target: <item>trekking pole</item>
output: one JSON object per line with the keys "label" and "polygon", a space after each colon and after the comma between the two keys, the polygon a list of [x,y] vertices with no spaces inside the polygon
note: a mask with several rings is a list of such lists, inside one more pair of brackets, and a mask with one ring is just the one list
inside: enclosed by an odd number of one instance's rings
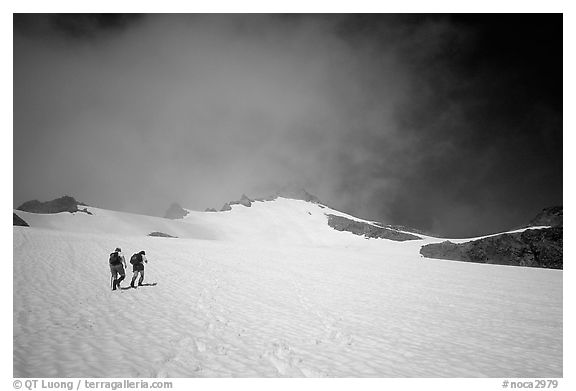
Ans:
{"label": "trekking pole", "polygon": [[111,279],[110,286],[112,290],[113,287],[113,277],[111,274]]}

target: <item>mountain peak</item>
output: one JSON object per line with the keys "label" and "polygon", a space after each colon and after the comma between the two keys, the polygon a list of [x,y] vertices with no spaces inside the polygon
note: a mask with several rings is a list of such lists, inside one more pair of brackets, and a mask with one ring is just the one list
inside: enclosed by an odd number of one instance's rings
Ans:
{"label": "mountain peak", "polygon": [[232,201],[225,203],[221,209],[221,211],[228,211],[232,209],[230,205],[242,205],[246,207],[251,207],[254,201],[244,194],[243,193],[240,199],[241,200],[233,201]]}
{"label": "mountain peak", "polygon": [[321,203],[320,199],[314,195],[310,194],[307,190],[303,188],[298,188],[286,187],[279,190],[276,195],[280,197],[300,200],[307,201],[305,202]]}
{"label": "mountain peak", "polygon": [[246,194],[242,194],[241,198],[235,201],[231,201],[224,204],[220,211],[229,211],[232,209],[232,205],[242,205],[246,207],[251,207],[253,202],[258,201],[272,201],[280,197],[289,199],[302,200],[308,202],[316,203],[320,204],[321,202],[319,198],[313,195],[308,192],[303,188],[284,187],[276,192],[276,194],[265,197],[253,199],[249,198]]}
{"label": "mountain peak", "polygon": [[269,196],[256,199],[258,201],[270,201],[274,200],[279,197],[290,199],[301,200],[308,202],[316,203],[320,204],[322,203],[319,198],[313,195],[306,190],[307,189],[295,187],[287,186],[280,189],[273,194]]}

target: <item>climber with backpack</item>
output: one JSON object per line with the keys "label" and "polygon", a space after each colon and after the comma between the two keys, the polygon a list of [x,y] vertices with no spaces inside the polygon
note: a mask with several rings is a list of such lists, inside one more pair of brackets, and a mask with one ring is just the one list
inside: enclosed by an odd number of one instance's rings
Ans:
{"label": "climber with backpack", "polygon": [[133,275],[130,286],[133,288],[136,288],[135,283],[139,273],[140,277],[138,282],[138,286],[142,286],[142,284],[144,277],[144,263],[148,262],[145,256],[145,251],[143,250],[131,256],[130,262],[133,266]]}
{"label": "climber with backpack", "polygon": [[[111,253],[109,259],[109,266],[110,264],[112,290],[115,290],[120,287],[120,283],[125,277],[125,272],[126,264],[125,259],[121,252],[121,248],[117,247],[114,252]],[[120,274],[120,278],[116,277]]]}

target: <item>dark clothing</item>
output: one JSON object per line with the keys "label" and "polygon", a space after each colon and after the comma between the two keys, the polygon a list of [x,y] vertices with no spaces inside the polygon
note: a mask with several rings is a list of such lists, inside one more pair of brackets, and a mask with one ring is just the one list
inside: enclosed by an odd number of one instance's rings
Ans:
{"label": "dark clothing", "polygon": [[136,287],[134,286],[137,276],[138,278],[138,274],[140,274],[140,277],[138,282],[138,286],[142,286],[143,281],[144,277],[144,272],[143,270],[141,271],[135,271],[133,277],[131,281],[131,287]]}
{"label": "dark clothing", "polygon": [[133,272],[142,271],[144,271],[144,262],[148,262],[144,255],[137,253],[132,256],[130,261],[133,265]]}
{"label": "dark clothing", "polygon": [[131,256],[131,262],[133,265],[133,277],[131,281],[131,287],[135,287],[136,278],[138,277],[138,274],[140,274],[140,277],[138,281],[138,286],[142,285],[144,277],[144,263],[147,263],[147,260],[144,254],[138,253]]}
{"label": "dark clothing", "polygon": [[115,279],[116,279],[118,274],[123,277],[125,276],[125,271],[123,266],[120,262],[120,264],[114,265],[110,265],[110,270],[114,278]]}
{"label": "dark clothing", "polygon": [[[121,264],[114,265],[110,265],[110,268],[113,280],[112,283],[112,289],[115,290],[119,287],[120,287],[120,283],[124,280],[125,276],[125,272],[123,264],[119,263]],[[117,278],[118,275],[120,275],[120,278]]]}
{"label": "dark clothing", "polygon": [[110,254],[110,265],[113,266],[120,265],[122,264],[122,260],[121,255],[117,252],[115,252]]}

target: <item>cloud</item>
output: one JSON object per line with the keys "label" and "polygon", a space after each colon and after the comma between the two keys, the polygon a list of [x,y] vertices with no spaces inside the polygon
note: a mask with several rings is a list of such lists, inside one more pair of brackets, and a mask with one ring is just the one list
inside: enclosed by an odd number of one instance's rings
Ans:
{"label": "cloud", "polygon": [[[175,18],[148,18],[125,33],[97,42],[40,42],[19,37],[16,61],[20,66],[16,73],[16,107],[37,107],[40,111],[18,110],[16,138],[51,139],[51,146],[36,152],[52,164],[62,162],[60,151],[80,150],[90,163],[85,165],[74,159],[80,175],[92,172],[90,181],[119,185],[130,177],[141,179],[143,187],[190,192],[200,190],[210,196],[213,183],[226,183],[227,191],[235,193],[268,183],[275,185],[283,181],[312,182],[333,181],[333,166],[343,154],[345,159],[363,155],[354,141],[380,117],[362,95],[361,61],[356,50],[334,36],[332,23],[312,21],[307,18],[277,22],[270,18],[254,17],[254,25],[239,17]],[[388,95],[393,96],[398,88],[396,80],[390,79]],[[379,131],[384,134],[388,131],[379,123]],[[23,91],[33,91],[34,95],[24,95]],[[342,148],[342,142],[349,142],[348,148]],[[387,106],[395,100],[387,97]]]}
{"label": "cloud", "polygon": [[[288,184],[302,186],[334,206],[369,218],[421,224],[429,228],[439,223],[418,205],[447,208],[458,190],[449,192],[449,201],[442,201],[435,189],[425,202],[419,198],[427,182],[432,189],[445,185],[446,170],[454,169],[454,157],[470,156],[453,188],[466,188],[465,171],[482,167],[483,156],[465,144],[466,134],[476,138],[480,131],[467,118],[473,98],[458,102],[458,91],[468,91],[479,82],[467,82],[449,63],[452,49],[475,41],[473,32],[444,17],[221,15],[153,15],[130,18],[15,16],[14,99],[15,203],[32,198],[50,199],[67,192],[86,202],[104,207],[160,215],[172,200],[192,208],[217,207],[243,193],[260,197]],[[399,204],[411,211],[397,212]]]}

